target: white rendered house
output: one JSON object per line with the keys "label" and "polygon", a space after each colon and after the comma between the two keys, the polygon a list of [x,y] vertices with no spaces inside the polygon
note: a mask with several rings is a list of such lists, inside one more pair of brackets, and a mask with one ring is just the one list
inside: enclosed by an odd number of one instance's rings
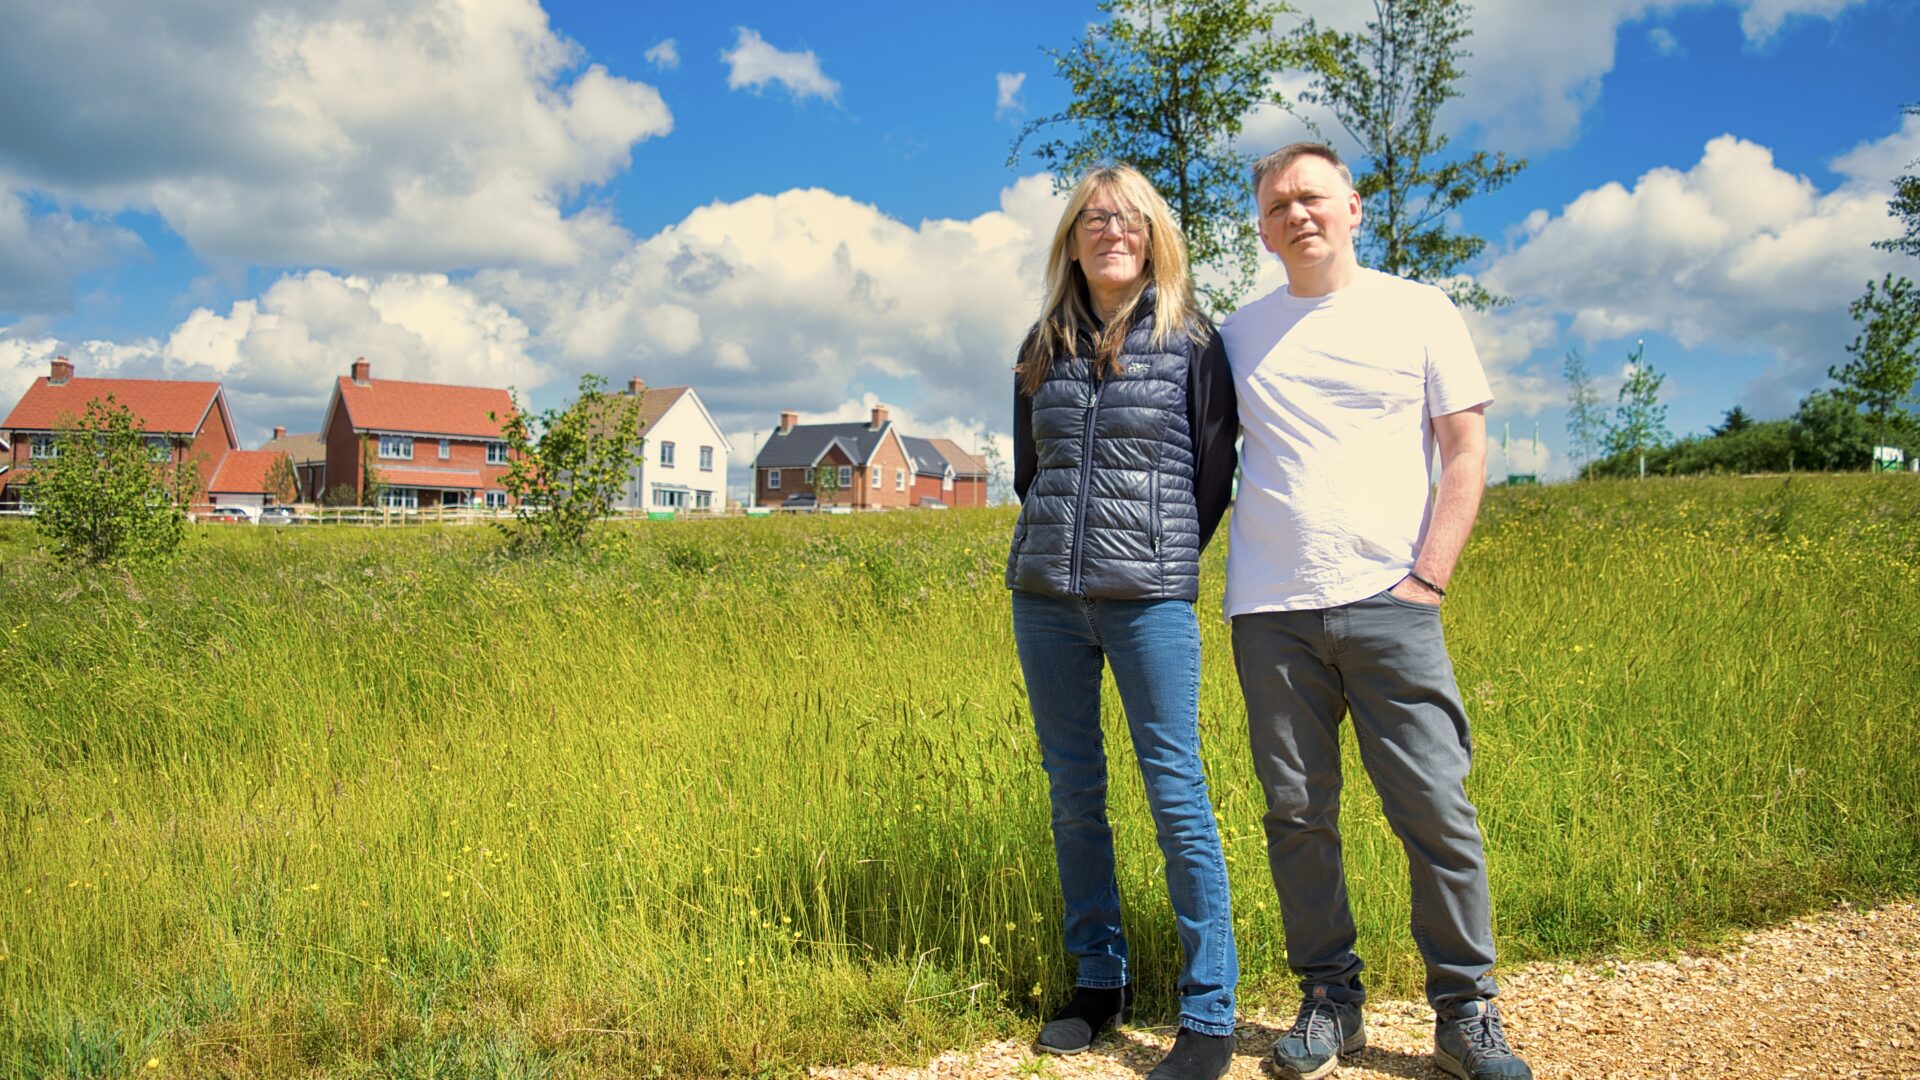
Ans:
{"label": "white rendered house", "polygon": [[730,445],[692,387],[648,388],[640,378],[630,379],[626,393],[641,398],[642,458],[632,469],[620,508],[636,511],[718,512],[726,508],[726,482]]}

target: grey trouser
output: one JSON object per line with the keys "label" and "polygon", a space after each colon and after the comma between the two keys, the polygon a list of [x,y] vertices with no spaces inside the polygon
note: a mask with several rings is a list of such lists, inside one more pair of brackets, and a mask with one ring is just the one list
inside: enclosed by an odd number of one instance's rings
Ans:
{"label": "grey trouser", "polygon": [[1426,963],[1428,999],[1439,1016],[1449,1019],[1458,1003],[1496,996],[1489,888],[1476,812],[1463,790],[1472,755],[1468,723],[1445,646],[1438,609],[1381,594],[1337,608],[1240,615],[1231,620],[1235,661],[1248,710],[1252,755],[1268,804],[1264,822],[1271,871],[1281,908],[1290,965],[1304,992],[1358,1005],[1365,996],[1344,875],[1338,817],[1342,778],[1338,728],[1344,714],[1351,712],[1362,762],[1380,797],[1386,818],[1406,850],[1411,875],[1411,934]]}

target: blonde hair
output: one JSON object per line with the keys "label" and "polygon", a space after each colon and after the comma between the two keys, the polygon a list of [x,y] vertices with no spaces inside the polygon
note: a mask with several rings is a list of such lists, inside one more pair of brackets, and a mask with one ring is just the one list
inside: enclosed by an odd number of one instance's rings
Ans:
{"label": "blonde hair", "polygon": [[[1073,355],[1081,332],[1095,335],[1094,369],[1107,376],[1119,372],[1121,348],[1148,284],[1154,285],[1152,347],[1162,349],[1174,334],[1183,333],[1198,340],[1204,320],[1194,301],[1183,235],[1167,203],[1140,172],[1122,164],[1094,168],[1073,189],[1055,232],[1047,261],[1045,297],[1040,316],[1023,342],[1017,368],[1020,385],[1028,395],[1038,391],[1056,357]],[[1103,327],[1093,308],[1083,269],[1072,256],[1079,215],[1096,194],[1109,193],[1126,208],[1137,210],[1146,218],[1147,250],[1142,284]]]}

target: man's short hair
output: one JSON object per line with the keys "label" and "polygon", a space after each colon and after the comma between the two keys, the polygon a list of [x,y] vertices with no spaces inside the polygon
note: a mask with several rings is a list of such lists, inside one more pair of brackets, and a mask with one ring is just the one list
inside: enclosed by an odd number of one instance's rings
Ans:
{"label": "man's short hair", "polygon": [[1272,152],[1261,158],[1254,164],[1252,174],[1254,191],[1256,198],[1266,175],[1283,170],[1302,156],[1313,156],[1321,158],[1332,165],[1350,189],[1354,186],[1351,171],[1336,151],[1326,144],[1310,141],[1302,141],[1290,144]]}

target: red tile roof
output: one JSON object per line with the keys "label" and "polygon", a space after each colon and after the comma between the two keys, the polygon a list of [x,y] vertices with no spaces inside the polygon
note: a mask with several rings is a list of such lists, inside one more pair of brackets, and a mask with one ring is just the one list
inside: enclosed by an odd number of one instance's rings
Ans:
{"label": "red tile roof", "polygon": [[[503,420],[513,412],[512,399],[506,390],[370,378],[369,385],[360,386],[344,375],[337,380],[338,394],[353,428],[360,431],[377,431],[492,439],[500,438]],[[488,419],[489,412],[496,413],[502,420]]]}
{"label": "red tile roof", "polygon": [[221,463],[214,479],[207,489],[212,494],[259,494],[271,491],[268,476],[274,460],[287,457],[284,453],[276,451],[247,451],[235,450],[229,452]]}
{"label": "red tile roof", "polygon": [[10,430],[54,430],[83,416],[87,402],[112,394],[117,404],[127,407],[139,420],[144,433],[195,435],[221,389],[218,382],[100,378],[71,378],[63,385],[51,385],[45,375],[34,381],[0,427]]}
{"label": "red tile roof", "polygon": [[643,389],[640,417],[643,424],[642,431],[643,437],[676,402],[692,388],[688,386],[658,388],[648,387]]}
{"label": "red tile roof", "polygon": [[987,470],[984,460],[963,450],[955,441],[948,439],[929,439],[954,468],[957,476],[986,476]]}

